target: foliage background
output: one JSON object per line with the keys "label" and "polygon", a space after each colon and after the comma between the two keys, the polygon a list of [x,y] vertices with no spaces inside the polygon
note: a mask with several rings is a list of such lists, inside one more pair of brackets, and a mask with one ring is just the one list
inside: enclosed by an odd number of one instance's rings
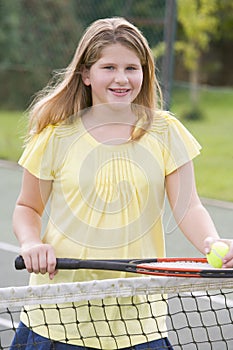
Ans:
{"label": "foliage background", "polygon": [[[164,40],[164,29],[168,27],[170,20],[164,25],[166,5],[174,0],[48,0],[0,0],[0,79],[5,83],[0,85],[0,94],[1,108],[10,109],[24,109],[29,104],[34,93],[43,87],[51,77],[54,71],[66,67],[73,55],[81,35],[87,26],[96,19],[111,16],[121,16],[125,17],[137,25],[143,32],[147,38],[152,49]],[[233,0],[176,0],[180,7],[187,7],[187,5],[203,3],[208,8],[215,4],[214,16],[218,24],[215,35],[210,37],[209,50],[201,52],[200,63],[200,83],[217,86],[233,86],[233,71],[231,67],[233,59],[232,41],[233,37]],[[189,73],[184,64],[181,53],[176,53],[174,68],[174,79],[180,81],[189,81]],[[182,23],[177,19],[176,28],[176,41],[187,41]],[[157,58],[158,74],[160,74],[162,66],[162,58]]]}
{"label": "foliage background", "polygon": [[125,17],[141,28],[153,48],[159,41],[163,41],[164,30],[165,0],[97,0],[0,0],[0,78],[5,84],[0,86],[0,97],[2,108],[9,109],[23,109],[29,104],[31,96],[37,91],[46,85],[54,71],[66,67],[72,58],[80,38],[86,28],[90,23],[99,18],[114,16],[121,16]]}

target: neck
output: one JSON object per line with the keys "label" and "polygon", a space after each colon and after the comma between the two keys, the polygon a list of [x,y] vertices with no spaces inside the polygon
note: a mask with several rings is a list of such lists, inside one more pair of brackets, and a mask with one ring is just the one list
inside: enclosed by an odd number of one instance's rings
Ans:
{"label": "neck", "polygon": [[89,121],[92,125],[101,124],[110,124],[114,123],[119,124],[124,123],[134,125],[136,121],[136,117],[132,111],[131,109],[131,105],[127,104],[119,103],[115,103],[113,104],[104,104],[92,106],[84,115],[84,119],[89,120]]}

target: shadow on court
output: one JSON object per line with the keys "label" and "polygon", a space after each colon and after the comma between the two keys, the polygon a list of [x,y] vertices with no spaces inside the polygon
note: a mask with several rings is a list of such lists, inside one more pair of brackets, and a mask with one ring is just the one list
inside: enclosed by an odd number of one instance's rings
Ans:
{"label": "shadow on court", "polygon": [[[0,239],[0,287],[24,285],[27,283],[28,275],[25,271],[15,271],[14,266],[14,259],[17,254],[18,245],[12,230],[12,215],[14,208],[15,202],[20,191],[22,172],[21,168],[15,164],[3,161],[0,161],[0,191],[1,195],[0,200],[0,230],[1,234]],[[176,226],[167,204],[164,218],[165,236],[167,251],[167,256],[200,256],[200,254],[185,238]],[[212,201],[203,199],[203,204],[205,205],[213,219],[221,237],[228,238],[232,238],[233,216],[233,203],[228,203],[217,201]]]}

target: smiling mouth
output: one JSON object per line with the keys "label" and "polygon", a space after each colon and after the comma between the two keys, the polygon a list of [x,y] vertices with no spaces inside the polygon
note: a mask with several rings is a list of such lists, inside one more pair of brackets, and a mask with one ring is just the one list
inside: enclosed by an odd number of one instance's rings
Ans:
{"label": "smiling mouth", "polygon": [[115,94],[118,95],[125,95],[131,90],[129,89],[124,89],[126,88],[122,89],[118,89],[120,88],[114,89],[110,88],[109,90]]}

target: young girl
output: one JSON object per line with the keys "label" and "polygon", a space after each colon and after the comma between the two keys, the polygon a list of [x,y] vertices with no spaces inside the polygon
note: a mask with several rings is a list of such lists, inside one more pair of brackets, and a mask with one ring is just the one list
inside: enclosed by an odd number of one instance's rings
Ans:
{"label": "young girl", "polygon": [[[124,273],[112,273],[100,271],[55,271],[56,257],[68,257],[85,259],[112,258],[144,258],[165,256],[162,220],[165,190],[177,223],[187,238],[204,254],[209,250],[211,242],[219,239],[212,220],[202,205],[196,191],[192,161],[199,153],[200,147],[198,143],[176,118],[169,113],[159,110],[158,101],[160,90],[156,79],[153,57],[146,40],[137,28],[122,18],[100,19],[88,28],[82,38],[72,61],[55,86],[48,87],[38,95],[30,109],[30,122],[27,146],[19,162],[24,168],[22,187],[15,209],[13,221],[15,233],[19,241],[27,270],[31,273],[30,284],[39,284],[68,282],[129,276]],[[118,322],[112,323],[112,334],[116,336],[90,337],[91,331],[85,306],[76,317],[73,313],[66,315],[67,327],[36,327],[41,321],[41,314],[35,311],[27,316],[23,312],[17,336],[17,344],[29,344],[16,349],[33,349],[30,339],[40,343],[39,349],[172,349],[166,336],[165,317],[166,310],[162,303],[156,311],[157,322],[152,333],[150,320],[146,316],[140,336],[134,332],[124,336]],[[50,196],[49,221],[43,238],[41,238],[41,217]],[[229,241],[230,250],[225,259],[224,267],[233,267],[233,244]],[[80,328],[87,339],[72,333],[72,323],[77,321],[78,316]],[[49,310],[47,316],[55,322],[57,310]],[[130,328],[131,305],[128,305],[126,325]],[[137,296],[140,303],[146,302],[143,296]]]}

